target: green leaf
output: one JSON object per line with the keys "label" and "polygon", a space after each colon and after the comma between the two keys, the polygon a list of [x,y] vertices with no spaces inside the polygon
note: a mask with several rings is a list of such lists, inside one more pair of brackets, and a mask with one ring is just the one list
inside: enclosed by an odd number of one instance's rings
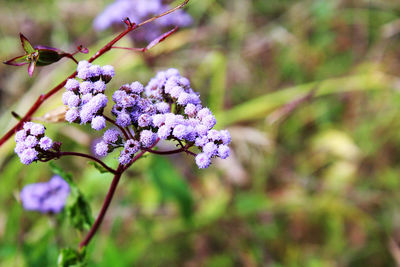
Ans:
{"label": "green leaf", "polygon": [[180,175],[168,160],[162,157],[153,157],[151,167],[149,171],[150,176],[151,180],[159,191],[163,199],[171,199],[175,201],[179,206],[182,217],[188,222],[189,222],[193,214],[193,198],[188,185],[184,178]]}
{"label": "green leaf", "polygon": [[109,171],[102,166],[96,162],[91,162],[87,163],[95,167],[99,172],[103,174],[104,173],[110,173]]}
{"label": "green leaf", "polygon": [[87,265],[86,258],[86,248],[84,247],[80,252],[76,250],[69,248],[65,248],[60,251],[58,258],[58,267],[83,267]]}
{"label": "green leaf", "polygon": [[54,163],[52,162],[49,163],[51,169],[54,174],[61,176],[64,180],[68,182],[70,186],[76,186],[72,179],[72,175],[66,172],[61,168]]}
{"label": "green leaf", "polygon": [[93,222],[93,218],[91,214],[91,209],[83,194],[79,191],[77,187],[73,187],[68,198],[65,209],[67,217],[69,221],[72,226],[79,230],[90,229]]}
{"label": "green leaf", "polygon": [[35,50],[27,38],[21,33],[20,32],[20,36],[21,44],[23,48],[27,54],[30,54],[35,52]]}
{"label": "green leaf", "polygon": [[56,174],[60,176],[69,183],[70,187],[70,191],[65,208],[65,211],[70,224],[74,227],[79,230],[90,229],[93,222],[93,218],[91,214],[91,209],[89,204],[86,199],[72,179],[72,174],[67,173],[51,161],[50,165],[52,170]]}

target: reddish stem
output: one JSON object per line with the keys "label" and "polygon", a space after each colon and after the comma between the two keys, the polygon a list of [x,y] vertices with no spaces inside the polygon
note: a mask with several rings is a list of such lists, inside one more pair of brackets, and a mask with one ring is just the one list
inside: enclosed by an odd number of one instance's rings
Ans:
{"label": "reddish stem", "polygon": [[91,228],[84,239],[83,240],[79,245],[80,250],[81,249],[86,246],[87,246],[97,231],[103,220],[107,210],[110,204],[116,190],[117,186],[122,174],[122,165],[119,165],[119,166],[115,174],[108,192],[102,206],[99,214]]}
{"label": "reddish stem", "polygon": [[107,121],[111,123],[120,129],[124,136],[125,136],[126,140],[130,139],[127,133],[124,128],[120,126],[117,124],[116,124],[115,120],[112,119],[104,115],[103,115]]}
{"label": "reddish stem", "polygon": [[87,154],[76,152],[61,152],[57,155],[60,156],[77,156],[87,158],[92,160],[98,163],[108,171],[114,174],[118,173],[117,172],[117,171],[107,166],[104,162],[93,156]]}
{"label": "reddish stem", "polygon": [[[68,79],[76,77],[77,73],[76,71],[63,81],[55,87],[45,94],[40,95],[36,101],[18,123],[3,136],[0,140],[0,147],[18,130],[22,128],[24,122],[29,121],[31,117],[39,108],[43,103],[46,100],[64,87]],[[93,55],[87,62],[92,62],[110,50],[114,44],[118,42],[122,38],[130,32],[148,23],[153,21],[158,18],[166,15],[176,10],[181,8],[187,4],[189,0],[185,0],[183,3],[174,8],[154,17],[147,20],[139,24],[135,24],[129,23],[127,28],[111,41]]]}
{"label": "reddish stem", "polygon": [[135,156],[127,166],[119,165],[117,170],[115,174],[108,192],[102,206],[99,214],[91,228],[83,240],[80,242],[79,247],[81,249],[89,244],[89,243],[96,233],[101,224],[103,220],[114,195],[118,184],[122,174],[127,168],[141,157],[147,151],[143,150]]}

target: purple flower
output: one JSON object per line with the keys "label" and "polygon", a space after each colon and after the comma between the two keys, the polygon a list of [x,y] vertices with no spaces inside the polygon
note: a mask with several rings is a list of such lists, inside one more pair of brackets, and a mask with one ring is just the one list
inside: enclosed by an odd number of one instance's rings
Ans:
{"label": "purple flower", "polygon": [[209,115],[212,115],[211,111],[207,108],[203,108],[197,112],[199,113],[197,114],[198,118],[202,120],[204,118]]}
{"label": "purple flower", "polygon": [[208,139],[206,136],[199,136],[201,137],[197,137],[195,141],[195,145],[199,147],[203,147],[204,145],[208,143],[209,140]]}
{"label": "purple flower", "polygon": [[219,141],[221,138],[220,132],[216,130],[212,129],[208,131],[207,136],[210,140],[215,141]]}
{"label": "purple flower", "polygon": [[30,130],[32,127],[33,126],[36,124],[32,122],[25,122],[23,126],[23,129],[26,130]]}
{"label": "purple flower", "polygon": [[78,73],[83,69],[85,69],[91,66],[91,63],[87,62],[89,61],[84,60],[82,62],[81,60],[78,64],[77,69]]}
{"label": "purple flower", "polygon": [[216,122],[216,120],[214,116],[212,115],[208,115],[202,118],[202,124],[206,126],[209,129],[213,128],[215,126]]}
{"label": "purple flower", "polygon": [[53,142],[49,137],[45,136],[40,139],[39,144],[40,148],[41,148],[46,151],[52,148],[53,144]]}
{"label": "purple flower", "polygon": [[116,124],[122,127],[126,127],[130,125],[131,124],[131,120],[130,116],[126,113],[121,113],[117,116],[116,123]]}
{"label": "purple flower", "polygon": [[143,92],[144,88],[144,87],[140,82],[136,81],[130,84],[130,85],[132,93],[139,94]]}
{"label": "purple flower", "polygon": [[121,135],[119,131],[120,130],[114,129],[107,129],[103,136],[104,143],[105,141],[108,144],[116,143],[120,137]]}
{"label": "purple flower", "polygon": [[184,111],[186,115],[187,114],[190,117],[195,117],[197,113],[197,109],[195,105],[190,103],[188,104],[187,104]]}
{"label": "purple flower", "polygon": [[23,164],[28,165],[32,163],[34,161],[38,159],[37,157],[39,153],[34,149],[32,148],[26,148],[26,149],[22,151],[23,152],[19,154],[20,160]]}
{"label": "purple flower", "polygon": [[84,105],[90,102],[90,101],[93,97],[94,96],[90,93],[88,93],[81,96],[81,105]]}
{"label": "purple flower", "polygon": [[79,116],[79,112],[75,109],[70,109],[66,112],[65,117],[66,121],[68,121],[70,123],[75,122]]}
{"label": "purple flower", "polygon": [[128,164],[131,160],[132,159],[131,154],[128,153],[128,154],[124,151],[126,150],[123,150],[120,155],[119,158],[119,163],[123,165],[124,165]]}
{"label": "purple flower", "polygon": [[67,105],[70,107],[78,107],[81,102],[81,100],[78,95],[72,94],[74,95],[70,95],[67,101]]}
{"label": "purple flower", "polygon": [[31,135],[27,137],[26,136],[24,143],[25,147],[29,148],[33,148],[34,147],[39,143],[36,136]]}
{"label": "purple flower", "polygon": [[159,127],[163,125],[165,121],[165,116],[162,114],[156,114],[152,116],[152,122],[155,127]]}
{"label": "purple flower", "polygon": [[102,116],[97,116],[93,118],[91,122],[91,127],[94,129],[98,131],[106,127],[106,122],[104,117]]}
{"label": "purple flower", "polygon": [[182,94],[180,93],[184,93],[184,89],[180,86],[176,86],[172,88],[170,92],[171,97],[175,98],[176,99]]}
{"label": "purple flower", "polygon": [[18,155],[22,153],[27,147],[25,146],[24,142],[17,142],[16,146],[15,147],[14,152],[18,154]]}
{"label": "purple flower", "polygon": [[180,85],[184,87],[190,87],[190,83],[189,79],[188,79],[185,77],[180,77],[179,82]]}
{"label": "purple flower", "polygon": [[166,113],[170,112],[170,107],[168,103],[164,102],[160,102],[155,105],[158,112],[162,113]]}
{"label": "purple flower", "polygon": [[104,82],[102,81],[95,81],[97,82],[93,83],[94,91],[93,89],[94,93],[104,93],[104,92],[106,88],[106,86]]}
{"label": "purple flower", "polygon": [[24,141],[26,137],[26,133],[25,130],[22,130],[18,131],[15,135],[15,141],[18,142],[22,142]]}
{"label": "purple flower", "polygon": [[41,135],[43,135],[45,131],[45,127],[43,125],[39,124],[36,124],[36,123],[31,127],[30,132],[31,134],[36,136]]}
{"label": "purple flower", "polygon": [[106,65],[102,67],[101,76],[102,80],[106,83],[108,83],[115,75],[114,67],[110,65]]}
{"label": "purple flower", "polygon": [[218,149],[217,145],[213,142],[210,142],[206,143],[203,147],[203,152],[207,154],[210,157],[214,157],[212,156],[216,155]]}
{"label": "purple flower", "polygon": [[149,126],[152,122],[152,117],[148,114],[143,114],[139,116],[138,121],[138,126],[141,127],[145,127]]}
{"label": "purple flower", "polygon": [[226,145],[220,145],[218,148],[218,156],[223,159],[227,158],[228,156],[229,158],[230,152],[230,148]]}
{"label": "purple flower", "polygon": [[79,88],[80,86],[79,81],[78,81],[74,79],[68,79],[65,85],[65,87],[68,91],[72,91],[76,92]]}
{"label": "purple flower", "polygon": [[84,95],[87,94],[92,93],[94,89],[94,84],[92,82],[88,81],[85,81],[81,83],[79,89],[80,94]]}
{"label": "purple flower", "polygon": [[176,138],[181,139],[187,134],[186,127],[185,125],[180,124],[178,125],[174,128],[172,133]]}
{"label": "purple flower", "polygon": [[228,145],[231,141],[231,136],[228,130],[220,130],[220,136],[222,141],[224,145]]}
{"label": "purple flower", "polygon": [[140,135],[140,143],[141,143],[143,147],[148,148],[152,146],[155,142],[157,137],[152,131],[148,130],[143,130]]}
{"label": "purple flower", "polygon": [[130,154],[132,154],[132,155],[137,152],[138,152],[140,148],[140,143],[136,140],[131,139],[127,140],[124,146],[124,150]]}
{"label": "purple flower", "polygon": [[211,160],[209,156],[205,153],[199,153],[195,158],[196,163],[198,167],[202,169],[203,168],[207,168],[211,164]]}
{"label": "purple flower", "polygon": [[160,127],[159,128],[157,134],[160,139],[165,140],[168,138],[171,132],[171,128],[168,126],[164,125]]}
{"label": "purple flower", "polygon": [[42,213],[57,213],[61,211],[64,207],[68,196],[70,191],[70,188],[67,182],[66,182],[59,176],[53,176],[49,182],[45,183],[40,183],[30,184],[25,186],[20,193],[20,197],[22,202],[23,207],[27,210],[38,211]]}
{"label": "purple flower", "polygon": [[181,92],[178,98],[177,102],[179,105],[183,105],[184,106],[188,104],[191,100],[191,95],[185,92]]}
{"label": "purple flower", "polygon": [[[15,151],[19,157],[21,162],[27,165],[43,157],[44,156],[48,156],[45,151],[53,148],[53,143],[50,138],[44,135],[45,131],[45,127],[40,124],[30,122],[24,124],[24,130],[20,130],[17,134]],[[20,138],[25,134],[26,138]]]}
{"label": "purple flower", "polygon": [[109,149],[107,144],[105,142],[101,141],[102,142],[97,143],[95,147],[95,150],[96,154],[102,157],[106,156],[108,152]]}

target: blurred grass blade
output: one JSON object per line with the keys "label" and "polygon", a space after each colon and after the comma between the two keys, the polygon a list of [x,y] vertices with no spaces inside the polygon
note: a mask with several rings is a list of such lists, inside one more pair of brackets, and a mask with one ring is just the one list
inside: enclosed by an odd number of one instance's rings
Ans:
{"label": "blurred grass blade", "polygon": [[221,128],[231,124],[263,118],[273,110],[281,106],[309,93],[314,87],[318,86],[317,92],[315,93],[315,97],[338,93],[361,90],[359,91],[388,89],[395,85],[395,79],[378,71],[375,71],[370,73],[338,78],[328,79],[318,82],[314,82],[296,86],[266,94],[238,105],[228,111],[216,113],[218,123],[217,126]]}

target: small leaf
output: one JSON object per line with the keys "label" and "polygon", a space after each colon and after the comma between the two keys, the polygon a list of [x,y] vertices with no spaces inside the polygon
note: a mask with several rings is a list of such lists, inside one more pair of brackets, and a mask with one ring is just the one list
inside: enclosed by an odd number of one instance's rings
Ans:
{"label": "small leaf", "polygon": [[178,27],[175,27],[175,28],[161,35],[152,41],[146,46],[146,50],[148,50],[153,47],[159,43],[163,41],[178,30]]}
{"label": "small leaf", "polygon": [[64,180],[68,182],[70,186],[76,186],[72,179],[72,175],[68,173],[67,173],[61,168],[52,162],[49,163],[51,169],[54,174],[61,176]]}
{"label": "small leaf", "polygon": [[27,54],[30,54],[35,52],[35,50],[27,38],[21,33],[20,32],[20,36],[21,44],[23,48]]}
{"label": "small leaf", "polygon": [[87,265],[86,258],[86,248],[84,247],[80,252],[76,250],[69,248],[65,248],[60,251],[58,258],[58,267],[83,267]]}
{"label": "small leaf", "polygon": [[29,63],[28,58],[27,60],[27,55],[22,55],[24,56],[18,56],[7,61],[3,62],[4,64],[16,66],[21,66]]}
{"label": "small leaf", "polygon": [[66,214],[70,224],[74,227],[79,230],[89,229],[91,227],[93,220],[91,213],[91,209],[89,204],[84,196],[73,181],[71,174],[67,173],[55,164],[51,162],[50,165],[54,173],[61,176],[65,180],[69,183],[70,187],[70,194],[67,200],[65,208]]}
{"label": "small leaf", "polygon": [[93,165],[99,172],[103,174],[104,173],[109,173],[109,171],[102,166],[96,162],[90,162],[87,164]]}
{"label": "small leaf", "polygon": [[67,203],[65,207],[66,214],[68,218],[70,224],[75,228],[79,230],[90,229],[93,222],[93,219],[91,213],[91,209],[88,203],[83,195],[76,186],[75,188],[71,188],[71,192],[68,198]]}

